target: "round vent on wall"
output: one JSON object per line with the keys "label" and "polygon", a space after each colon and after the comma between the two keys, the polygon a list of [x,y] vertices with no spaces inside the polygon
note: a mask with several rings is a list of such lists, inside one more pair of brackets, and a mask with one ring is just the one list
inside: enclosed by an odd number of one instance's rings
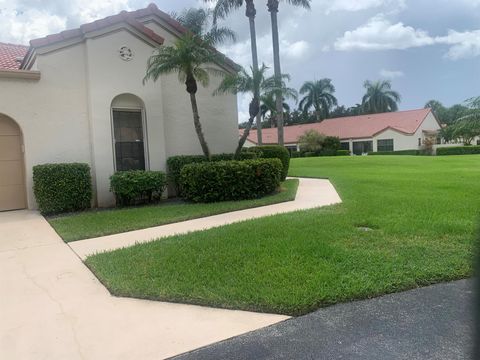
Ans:
{"label": "round vent on wall", "polygon": [[121,59],[125,61],[129,61],[133,59],[134,55],[133,51],[127,46],[121,46],[119,50],[119,55]]}

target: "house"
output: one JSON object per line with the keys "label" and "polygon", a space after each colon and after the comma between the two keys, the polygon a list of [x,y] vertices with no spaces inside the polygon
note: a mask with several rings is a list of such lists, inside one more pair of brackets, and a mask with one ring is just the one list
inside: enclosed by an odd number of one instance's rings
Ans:
{"label": "house", "polygon": [[[286,147],[293,150],[298,150],[298,140],[306,131],[313,130],[325,135],[338,137],[341,141],[341,148],[349,151],[353,154],[359,155],[370,152],[407,150],[418,149],[422,146],[426,138],[438,138],[438,132],[442,127],[430,108],[415,110],[384,113],[327,119],[321,122],[284,127],[284,142]],[[277,128],[262,129],[262,138],[263,144],[278,144]],[[258,143],[256,130],[251,130],[245,146],[254,146]],[[439,146],[442,139],[434,139]],[[241,135],[244,130],[239,130]]]}
{"label": "house", "polygon": [[[166,158],[173,155],[202,153],[194,128],[189,97],[176,74],[161,77],[156,83],[150,81],[143,84],[147,60],[156,47],[172,44],[186,29],[151,3],[147,8],[131,12],[124,12],[69,30],[31,41],[29,47],[0,43],[0,210],[35,208],[35,201],[32,189],[32,166],[43,163],[82,162],[91,166],[96,206],[109,206],[114,204],[114,198],[109,189],[109,177],[117,170],[139,169],[166,170]],[[212,153],[233,152],[237,141],[237,101],[234,95],[211,96],[222,78],[212,77],[209,88],[199,87],[197,98],[204,132]],[[221,63],[211,65],[231,74],[237,70],[237,65],[227,59]]]}

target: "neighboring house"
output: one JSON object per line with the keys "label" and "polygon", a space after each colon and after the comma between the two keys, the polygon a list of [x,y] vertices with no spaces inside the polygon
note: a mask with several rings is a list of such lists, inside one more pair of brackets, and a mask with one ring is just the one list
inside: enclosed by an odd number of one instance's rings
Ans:
{"label": "neighboring house", "polygon": [[[32,188],[32,167],[39,163],[82,162],[91,165],[96,206],[109,206],[114,204],[114,198],[109,190],[109,177],[117,170],[140,169],[165,170],[167,157],[180,154],[202,154],[194,128],[189,97],[176,74],[161,77],[157,82],[142,83],[148,58],[156,47],[172,44],[185,30],[181,25],[152,4],[141,10],[121,13],[74,29],[31,41],[29,47],[6,44],[0,44],[0,210],[36,208]],[[220,84],[221,78],[212,77],[210,86],[206,89],[200,87],[197,95],[201,120],[206,138],[213,153],[233,152],[237,141],[237,101],[234,95],[212,97],[212,92]],[[214,65],[227,72],[236,72],[237,66],[227,58],[224,63]]]}
{"label": "neighboring house", "polygon": [[[437,138],[441,125],[430,109],[415,110],[383,113],[328,119],[321,122],[284,127],[285,147],[294,150],[298,150],[298,138],[309,130],[314,130],[327,136],[339,137],[341,141],[341,149],[348,150],[353,154],[360,155],[368,152],[409,150],[421,148],[425,139],[431,137]],[[263,144],[278,144],[277,128],[262,129],[262,136]],[[257,146],[257,130],[252,130],[249,135],[245,147]],[[442,141],[439,137],[436,142],[440,144]],[[244,132],[241,128],[240,135]]]}

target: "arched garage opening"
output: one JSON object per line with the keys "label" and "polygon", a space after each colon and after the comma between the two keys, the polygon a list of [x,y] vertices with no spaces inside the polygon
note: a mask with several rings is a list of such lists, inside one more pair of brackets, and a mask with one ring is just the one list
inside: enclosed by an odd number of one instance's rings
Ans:
{"label": "arched garage opening", "polygon": [[0,114],[0,211],[14,210],[26,208],[25,176],[24,165],[23,139],[21,129],[15,121],[6,115]]}

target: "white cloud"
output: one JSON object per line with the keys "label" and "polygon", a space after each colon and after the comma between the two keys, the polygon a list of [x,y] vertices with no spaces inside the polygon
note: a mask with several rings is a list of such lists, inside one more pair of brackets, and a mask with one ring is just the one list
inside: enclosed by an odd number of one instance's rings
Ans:
{"label": "white cloud", "polygon": [[40,37],[63,30],[66,25],[66,19],[62,18],[58,16],[49,14],[44,11],[33,9],[20,13],[11,8],[3,8],[0,14],[0,34],[3,34],[2,40],[14,43],[28,44],[29,39]]}
{"label": "white cloud", "polygon": [[326,8],[325,11],[327,14],[332,12],[341,11],[348,11],[352,12],[364,10],[381,7],[385,6],[386,7],[392,8],[397,11],[406,8],[405,0],[358,0],[354,1],[350,0],[323,0],[322,3]]}
{"label": "white cloud", "polygon": [[80,0],[74,0],[62,2],[53,1],[19,0],[0,0],[0,29],[1,41],[28,44],[29,40],[51,34],[86,23],[93,21],[97,19],[118,13],[122,10],[129,10],[129,0],[86,1]]}
{"label": "white cloud", "polygon": [[480,56],[480,30],[473,31],[459,32],[450,29],[447,36],[441,37],[436,37],[436,42],[440,44],[445,44],[452,45],[448,51],[444,56],[449,59],[454,60],[469,58]]}
{"label": "white cloud", "polygon": [[377,50],[400,49],[405,49],[413,47],[417,47],[434,44],[435,40],[430,37],[426,31],[407,26],[400,22],[393,24],[382,15],[377,15],[369,20],[366,24],[352,31],[346,31],[343,36],[335,41],[334,46],[336,50],[344,51],[353,50]]}
{"label": "white cloud", "polygon": [[393,79],[401,77],[405,76],[404,75],[403,71],[393,70],[382,69],[379,73],[381,77],[389,79]]}
{"label": "white cloud", "polygon": [[446,59],[455,60],[480,56],[480,30],[467,31],[461,32],[450,30],[446,36],[440,36],[434,37],[429,35],[428,32],[405,25],[401,22],[393,24],[383,15],[377,15],[369,20],[366,24],[352,31],[346,31],[342,37],[337,39],[334,44],[334,48],[339,51],[362,50],[366,51],[371,50],[402,50],[410,48],[427,46],[432,45],[449,45],[450,47],[445,55]]}
{"label": "white cloud", "polygon": [[292,43],[287,42],[289,41],[284,41],[282,45],[283,50],[284,48],[285,55],[289,57],[294,59],[298,59],[302,58],[308,54],[310,47],[309,42],[302,40]]}

